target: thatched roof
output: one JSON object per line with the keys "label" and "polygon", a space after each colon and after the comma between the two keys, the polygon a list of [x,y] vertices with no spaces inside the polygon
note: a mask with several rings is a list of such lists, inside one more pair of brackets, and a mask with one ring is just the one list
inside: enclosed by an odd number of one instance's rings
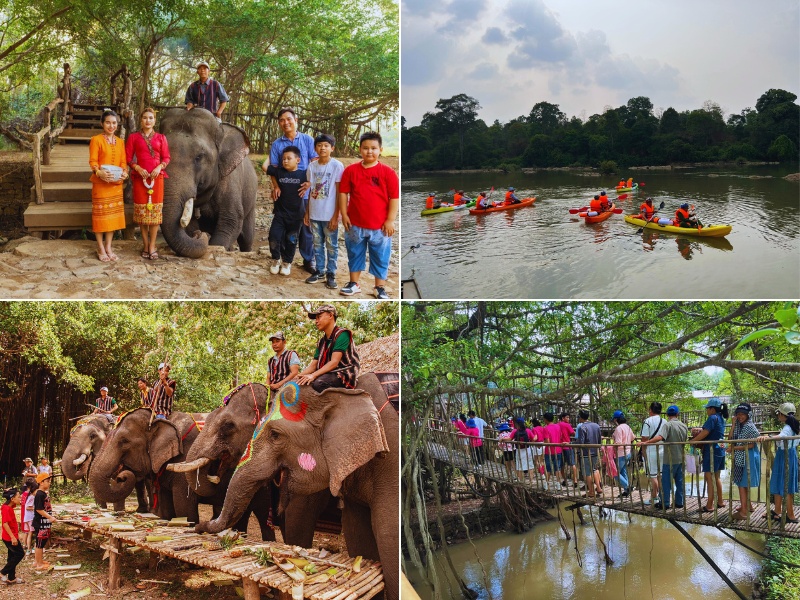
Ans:
{"label": "thatched roof", "polygon": [[361,368],[361,372],[380,371],[384,371],[399,372],[399,333],[394,333],[393,335],[386,337],[379,338],[371,342],[365,343],[357,346],[357,350],[360,358]]}

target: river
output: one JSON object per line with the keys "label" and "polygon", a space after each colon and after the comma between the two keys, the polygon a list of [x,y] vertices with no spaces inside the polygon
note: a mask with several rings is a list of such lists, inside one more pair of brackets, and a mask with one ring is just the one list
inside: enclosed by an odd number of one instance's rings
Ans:
{"label": "river", "polygon": [[[612,199],[616,197],[612,187],[619,178],[581,175],[576,172],[546,171],[531,173],[477,173],[416,176],[403,174],[402,197],[402,254],[417,243],[422,247],[402,259],[402,277],[415,276],[423,297],[443,299],[497,298],[588,299],[594,298],[623,299],[749,299],[766,297],[784,299],[800,297],[800,186],[781,178],[797,168],[763,167],[636,172],[635,180],[645,185],[618,203],[626,214],[634,214],[647,196],[653,197],[655,206],[664,201],[663,215],[672,217],[681,202],[693,203],[703,224],[731,224],[734,230],[724,238],[708,239],[648,230],[637,234],[637,227],[624,222],[622,213],[602,223],[587,226],[577,215],[570,215],[567,209],[583,207],[604,185]],[[518,197],[537,196],[534,206],[473,217],[464,210],[423,217],[419,214],[429,191],[445,192],[458,186],[471,198],[495,185],[494,200],[501,199],[507,186],[516,186]]]}
{"label": "river", "polygon": [[[665,520],[632,515],[612,510],[608,519],[597,519],[597,509],[593,509],[596,525],[614,563],[606,566],[602,547],[585,509],[587,525],[583,525],[575,518],[577,536],[567,541],[557,521],[541,523],[525,534],[498,533],[474,540],[475,548],[468,542],[449,547],[456,568],[468,586],[478,592],[481,600],[520,599],[639,600],[645,598],[663,600],[726,600],[736,597],[714,570],[681,534]],[[681,524],[746,596],[750,595],[761,567],[761,558],[711,527]],[[763,535],[735,531],[736,538],[762,552],[764,548]],[[423,599],[427,600],[433,596],[419,574],[412,571],[409,580]],[[444,583],[444,597],[461,598],[458,588],[450,576],[451,589]],[[444,577],[446,562],[441,552],[436,552],[437,570]],[[572,536],[573,516],[562,504],[562,514]],[[580,561],[575,550],[576,538]]]}

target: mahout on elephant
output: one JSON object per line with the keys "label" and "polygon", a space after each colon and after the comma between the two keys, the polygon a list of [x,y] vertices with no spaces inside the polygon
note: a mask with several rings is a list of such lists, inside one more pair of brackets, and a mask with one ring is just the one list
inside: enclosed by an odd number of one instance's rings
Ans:
{"label": "mahout on elephant", "polygon": [[399,418],[377,376],[373,372],[359,376],[356,389],[330,388],[318,394],[309,386],[299,386],[293,381],[283,387],[272,399],[233,475],[221,514],[215,520],[198,523],[196,531],[218,533],[238,519],[254,494],[266,482],[278,478],[281,482],[281,497],[307,496],[327,489],[343,501],[342,527],[349,554],[381,561],[387,598],[399,598]]}
{"label": "mahout on elephant", "polygon": [[[116,418],[111,415],[98,414],[85,417],[79,420],[70,432],[70,439],[59,462],[63,476],[70,480],[76,481],[84,478],[88,478],[92,465],[101,452],[109,432],[113,429]],[[149,489],[147,477],[136,481],[135,485],[138,504],[137,511],[142,513],[149,512],[152,508],[149,501],[153,498]],[[113,502],[115,511],[124,511],[125,498]],[[98,506],[105,508],[107,504],[105,499],[95,496]]]}
{"label": "mahout on elephant", "polygon": [[171,155],[165,187],[161,231],[170,248],[179,255],[198,259],[204,255],[209,244],[224,247],[230,251],[237,242],[241,251],[251,251],[255,233],[255,209],[258,180],[254,167],[246,158],[250,150],[250,141],[243,130],[228,123],[219,123],[212,113],[202,108],[190,110],[174,109],[167,110],[160,122],[159,131],[167,137]]}
{"label": "mahout on elephant", "polygon": [[[240,458],[247,448],[261,416],[265,414],[269,389],[260,383],[248,383],[238,387],[225,397],[222,405],[207,415],[203,428],[186,454],[186,462],[167,464],[167,470],[185,474],[189,486],[201,501],[222,506],[232,477]],[[255,490],[249,504],[232,528],[245,532],[251,512],[258,518],[263,540],[275,540],[275,533],[268,524],[269,510],[273,511],[273,520],[281,529],[284,542],[305,547],[311,547],[316,521],[325,510],[326,519],[339,521],[341,517],[335,501],[327,489],[308,496],[295,496],[290,500],[285,494],[278,503],[279,489],[271,480]]]}
{"label": "mahout on elephant", "polygon": [[153,511],[163,518],[170,519],[176,516],[187,516],[189,521],[198,522],[198,497],[187,487],[185,477],[165,470],[166,464],[172,461],[181,462],[199,433],[196,423],[191,415],[181,412],[173,412],[168,419],[154,419],[152,411],[146,408],[138,408],[120,417],[116,427],[108,433],[102,451],[95,458],[89,473],[89,483],[95,497],[106,502],[122,502],[130,493],[136,481],[149,477],[153,479],[154,492]]}

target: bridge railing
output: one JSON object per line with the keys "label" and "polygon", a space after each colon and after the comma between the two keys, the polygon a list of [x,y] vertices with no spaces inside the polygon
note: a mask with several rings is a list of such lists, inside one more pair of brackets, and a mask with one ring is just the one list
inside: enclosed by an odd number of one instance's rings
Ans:
{"label": "bridge railing", "polygon": [[[790,452],[797,452],[800,436],[762,439],[713,440],[623,445],[609,443],[593,444],[530,442],[515,442],[490,435],[480,438],[465,436],[453,430],[448,423],[436,420],[428,423],[429,441],[438,445],[436,458],[461,469],[492,480],[509,483],[567,499],[597,496],[606,501],[610,497],[618,502],[673,515],[680,511],[686,516],[688,509],[686,498],[695,496],[699,508],[704,497],[713,503],[714,518],[727,514],[749,528],[752,519],[751,501],[767,503],[766,517],[769,528],[777,524],[782,531],[788,518],[792,492],[798,489],[797,468],[790,470]],[[773,476],[782,492],[777,495],[786,499],[777,518],[769,509],[770,487]],[[722,506],[716,491],[723,492],[722,474],[727,472],[727,506]],[[734,517],[733,502],[735,496],[745,500],[742,517]],[[594,475],[587,484],[585,471],[594,472],[596,467],[601,483],[601,490],[594,490]],[[622,465],[627,473],[627,487],[619,475]],[[682,491],[683,503],[676,502],[676,491]],[[587,488],[584,494],[575,481],[582,482]],[[579,469],[576,476],[571,469]],[[711,456],[722,457],[712,461]],[[753,526],[754,531],[764,529]]]}

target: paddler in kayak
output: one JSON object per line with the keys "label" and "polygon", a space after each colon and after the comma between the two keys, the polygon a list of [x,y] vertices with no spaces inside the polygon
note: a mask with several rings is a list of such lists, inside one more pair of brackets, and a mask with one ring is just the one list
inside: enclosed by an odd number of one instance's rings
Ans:
{"label": "paddler in kayak", "polygon": [[647,198],[645,202],[640,205],[640,214],[635,217],[639,218],[648,222],[655,220],[654,216],[657,211],[654,207],[652,198]]}
{"label": "paddler in kayak", "polygon": [[702,223],[697,218],[694,212],[689,213],[690,207],[688,203],[683,203],[675,213],[675,219],[673,220],[673,224],[678,227],[700,229],[703,227]]}
{"label": "paddler in kayak", "polygon": [[465,199],[464,192],[463,190],[459,190],[454,193],[453,200],[453,206],[459,206],[467,203],[469,199]]}
{"label": "paddler in kayak", "polygon": [[441,207],[441,202],[436,199],[436,193],[431,193],[426,200],[426,209],[428,210],[433,209],[437,209]]}
{"label": "paddler in kayak", "polygon": [[515,187],[509,187],[505,195],[505,199],[502,205],[507,206],[521,203],[521,200],[516,197],[515,192]]}
{"label": "paddler in kayak", "polygon": [[631,177],[632,178],[628,178],[626,187],[628,188],[632,188],[633,186],[633,178]]}
{"label": "paddler in kayak", "polygon": [[597,212],[602,212],[602,204],[599,195],[595,195],[593,199],[590,202],[590,211]]}
{"label": "paddler in kayak", "polygon": [[599,197],[601,205],[601,210],[606,211],[610,209],[611,203],[608,198],[606,191],[602,190]]}
{"label": "paddler in kayak", "polygon": [[616,187],[618,188],[622,188],[626,187],[625,184],[625,180],[623,179],[621,179],[618,183]]}
{"label": "paddler in kayak", "polygon": [[476,200],[476,208],[485,209],[490,208],[491,204],[488,200],[486,192],[480,192]]}

